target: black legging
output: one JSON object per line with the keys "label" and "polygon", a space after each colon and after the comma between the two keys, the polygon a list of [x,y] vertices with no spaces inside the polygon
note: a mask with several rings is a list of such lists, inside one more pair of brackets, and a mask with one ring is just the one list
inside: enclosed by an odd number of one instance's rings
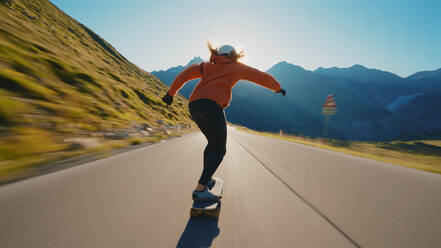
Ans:
{"label": "black legging", "polygon": [[207,99],[201,99],[193,101],[189,105],[189,109],[191,116],[207,139],[208,143],[204,151],[204,166],[202,174],[198,182],[203,185],[207,185],[216,170],[222,161],[226,153],[226,149],[227,129],[225,115],[223,109],[214,101]]}

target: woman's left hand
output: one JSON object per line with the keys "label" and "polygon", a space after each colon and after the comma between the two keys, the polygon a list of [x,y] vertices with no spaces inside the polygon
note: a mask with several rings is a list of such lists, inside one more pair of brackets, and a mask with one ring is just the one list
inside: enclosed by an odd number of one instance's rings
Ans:
{"label": "woman's left hand", "polygon": [[286,95],[286,91],[283,89],[282,89],[276,93],[281,93],[284,97]]}

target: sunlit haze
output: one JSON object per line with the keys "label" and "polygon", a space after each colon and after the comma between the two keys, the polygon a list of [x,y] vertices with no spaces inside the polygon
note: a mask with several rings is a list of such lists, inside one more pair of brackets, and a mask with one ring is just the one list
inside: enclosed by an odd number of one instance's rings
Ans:
{"label": "sunlit haze", "polygon": [[93,30],[110,43],[132,62],[148,71],[166,69],[173,66],[186,64],[193,56],[200,56],[204,59],[208,59],[207,41],[211,41],[215,44],[228,43],[243,48],[246,55],[243,61],[262,70],[267,70],[277,62],[286,61],[310,69],[335,66],[346,67],[357,64],[389,71],[404,77],[421,70],[432,70],[441,67],[441,18],[439,14],[441,7],[441,1],[286,1],[282,0],[266,1],[204,1],[193,0],[183,1],[101,0],[87,1],[53,0],[52,2],[64,11]]}

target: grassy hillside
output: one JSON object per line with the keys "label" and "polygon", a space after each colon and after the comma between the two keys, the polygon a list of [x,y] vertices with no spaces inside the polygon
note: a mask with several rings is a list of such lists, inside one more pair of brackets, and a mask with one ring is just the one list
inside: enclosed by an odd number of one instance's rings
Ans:
{"label": "grassy hillside", "polygon": [[80,153],[92,147],[100,147],[121,140],[137,143],[164,135],[170,135],[171,130],[184,130],[194,127],[186,108],[186,99],[177,95],[173,106],[167,108],[160,100],[165,93],[167,87],[157,79],[128,61],[109,44],[92,31],[68,16],[47,0],[0,0],[0,137],[0,179],[6,174],[24,169],[29,166]]}
{"label": "grassy hillside", "polygon": [[385,142],[366,142],[317,138],[314,139],[306,137],[267,132],[260,132],[239,126],[235,126],[240,130],[250,132],[256,134],[274,138],[302,144],[349,154],[376,160],[388,163],[394,164],[431,172],[441,174],[441,140],[424,140],[402,141],[398,140]]}

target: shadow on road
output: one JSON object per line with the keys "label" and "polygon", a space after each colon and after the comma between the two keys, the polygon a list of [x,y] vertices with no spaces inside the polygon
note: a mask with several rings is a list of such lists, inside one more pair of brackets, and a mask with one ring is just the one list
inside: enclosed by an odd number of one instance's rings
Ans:
{"label": "shadow on road", "polygon": [[176,247],[180,248],[195,247],[210,247],[213,241],[219,234],[220,230],[218,227],[218,220],[207,218],[202,218],[192,219],[190,218],[187,224],[185,229],[180,238]]}

